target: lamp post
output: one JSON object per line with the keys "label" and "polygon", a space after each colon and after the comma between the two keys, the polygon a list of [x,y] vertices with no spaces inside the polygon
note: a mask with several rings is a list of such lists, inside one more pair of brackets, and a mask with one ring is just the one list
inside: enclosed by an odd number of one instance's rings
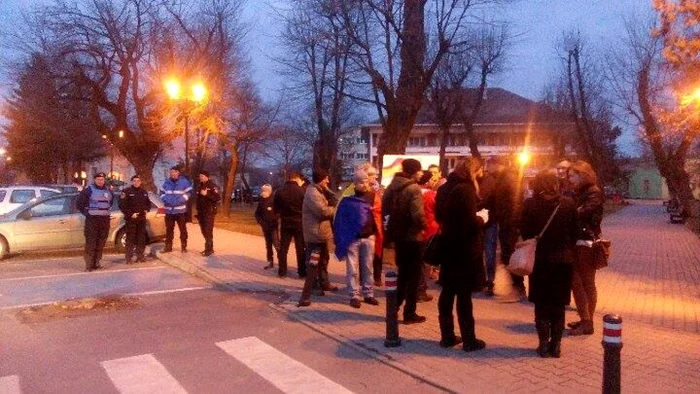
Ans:
{"label": "lamp post", "polygon": [[[109,143],[111,148],[110,151],[110,171],[109,173],[110,185],[113,185],[114,175],[113,176],[114,162],[115,148],[114,143],[110,140],[106,134],[103,134],[102,137],[104,139]],[[124,136],[124,131],[119,129],[118,134],[118,138],[122,139]]]}
{"label": "lamp post", "polygon": [[179,105],[180,110],[184,121],[185,163],[185,174],[189,175],[189,114],[195,107],[206,99],[207,93],[205,86],[199,82],[191,84],[191,90],[189,95],[183,95],[180,81],[176,79],[172,78],[165,82],[166,91],[171,100],[176,101]]}

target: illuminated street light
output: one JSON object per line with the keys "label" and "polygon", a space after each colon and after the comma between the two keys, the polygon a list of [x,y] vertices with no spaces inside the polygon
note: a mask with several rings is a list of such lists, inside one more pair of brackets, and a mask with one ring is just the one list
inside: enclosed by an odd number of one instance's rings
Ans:
{"label": "illuminated street light", "polygon": [[518,161],[520,164],[520,165],[524,167],[525,166],[529,163],[531,159],[531,154],[525,150],[518,155]]}
{"label": "illuminated street light", "polygon": [[190,112],[194,107],[194,105],[199,104],[206,100],[207,94],[207,90],[203,83],[199,82],[192,84],[191,89],[191,95],[183,97],[182,92],[181,84],[176,78],[170,78],[165,83],[166,92],[171,99],[180,103],[179,107],[182,112],[185,124],[184,136],[185,140],[185,173],[189,176],[189,116]]}

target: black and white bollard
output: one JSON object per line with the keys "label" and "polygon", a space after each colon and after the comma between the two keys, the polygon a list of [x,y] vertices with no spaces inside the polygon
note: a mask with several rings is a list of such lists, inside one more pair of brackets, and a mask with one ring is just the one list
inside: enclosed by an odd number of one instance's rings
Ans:
{"label": "black and white bollard", "polygon": [[621,359],[620,355],[623,344],[621,336],[622,328],[622,319],[619,315],[611,314],[606,314],[603,319],[603,336],[602,343],[604,350],[604,359],[603,374],[602,393],[606,394],[621,393]]}
{"label": "black and white bollard", "polygon": [[386,311],[386,338],[384,343],[385,347],[397,347],[401,345],[401,340],[399,336],[398,319],[397,290],[397,274],[393,271],[388,271],[385,275]]}

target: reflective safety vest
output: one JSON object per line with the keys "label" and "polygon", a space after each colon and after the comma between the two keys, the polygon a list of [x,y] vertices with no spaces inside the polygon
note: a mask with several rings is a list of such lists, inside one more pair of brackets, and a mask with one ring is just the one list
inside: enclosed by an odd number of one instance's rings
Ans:
{"label": "reflective safety vest", "polygon": [[161,195],[161,198],[165,206],[166,214],[176,214],[185,213],[187,210],[187,202],[190,197],[190,193],[192,192],[192,185],[185,177],[181,176],[175,181],[169,178],[163,183],[163,191]]}
{"label": "reflective safety vest", "polygon": [[88,214],[94,216],[109,216],[112,203],[113,194],[107,189],[102,189],[98,188],[94,185],[90,185],[91,192],[90,197],[88,204]]}

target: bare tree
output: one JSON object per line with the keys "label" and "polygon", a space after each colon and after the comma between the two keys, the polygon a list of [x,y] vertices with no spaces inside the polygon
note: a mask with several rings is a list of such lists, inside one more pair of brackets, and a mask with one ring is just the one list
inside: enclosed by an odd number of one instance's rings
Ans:
{"label": "bare tree", "polygon": [[341,4],[335,0],[290,0],[291,8],[288,12],[281,12],[284,26],[280,39],[286,50],[286,54],[277,59],[284,67],[285,72],[292,82],[291,93],[301,99],[303,103],[299,110],[306,112],[307,104],[310,100],[317,136],[313,144],[313,167],[331,170],[331,182],[334,186],[340,179],[340,167],[338,161],[338,141],[352,123],[353,115],[352,104],[345,94],[348,80],[352,73],[349,60],[350,49],[353,43],[350,37],[344,33],[342,22],[337,16],[341,11]]}
{"label": "bare tree", "polygon": [[[462,41],[470,21],[470,11],[477,6],[498,2],[487,0],[353,0],[341,2],[344,33],[353,40],[350,56],[353,66],[362,72],[362,77],[352,81],[353,88],[349,95],[359,101],[374,105],[383,130],[378,146],[378,158],[381,166],[384,154],[404,153],[407,141],[419,110],[423,104],[425,93],[435,71],[446,54],[467,44]],[[434,48],[429,55],[427,47]]]}
{"label": "bare tree", "polygon": [[602,70],[601,61],[588,51],[579,31],[570,31],[565,33],[561,44],[562,58],[564,66],[564,84],[566,92],[566,101],[562,104],[568,109],[577,137],[577,142],[574,147],[578,154],[591,163],[603,183],[611,181],[621,174],[616,159],[617,154],[615,141],[621,133],[620,128],[613,125],[613,115],[611,106],[606,96],[604,74]]}
{"label": "bare tree", "polygon": [[690,188],[689,175],[684,169],[685,163],[694,141],[697,141],[698,120],[694,106],[677,107],[678,103],[673,86],[678,77],[678,70],[668,64],[663,58],[664,38],[653,33],[657,25],[655,20],[632,18],[625,22],[626,32],[619,45],[607,52],[610,60],[607,74],[622,108],[631,115],[642,131],[642,139],[649,148],[660,172],[667,182],[672,198],[677,199],[685,211],[685,215],[695,215],[692,206],[694,199]]}

